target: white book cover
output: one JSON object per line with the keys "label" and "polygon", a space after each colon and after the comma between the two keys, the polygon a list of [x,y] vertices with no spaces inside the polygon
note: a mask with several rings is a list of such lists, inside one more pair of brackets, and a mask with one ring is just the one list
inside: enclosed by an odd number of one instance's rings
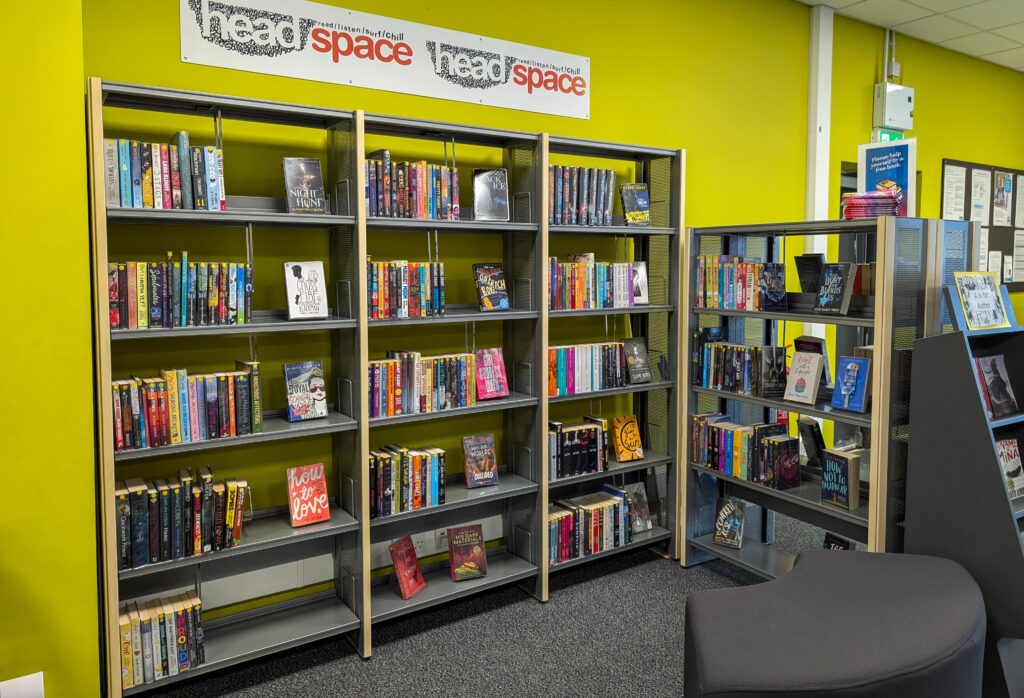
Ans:
{"label": "white book cover", "polygon": [[154,208],[159,209],[163,209],[163,179],[162,162],[159,144],[148,144],[151,149],[152,155],[153,187]]}
{"label": "white book cover", "polygon": [[819,354],[803,352],[796,352],[793,358],[783,399],[808,404],[815,405],[823,364],[823,357]]}
{"label": "white book cover", "polygon": [[284,266],[289,320],[302,319],[320,319],[328,317],[328,309],[325,274],[322,261],[307,261],[303,262],[285,262]]}
{"label": "white book cover", "polygon": [[649,297],[647,273],[647,263],[644,261],[636,261],[632,263],[632,277],[633,299],[634,305],[645,305],[649,304]]}
{"label": "white book cover", "polygon": [[105,201],[106,207],[115,208],[120,208],[120,175],[116,139],[104,139],[104,167]]}

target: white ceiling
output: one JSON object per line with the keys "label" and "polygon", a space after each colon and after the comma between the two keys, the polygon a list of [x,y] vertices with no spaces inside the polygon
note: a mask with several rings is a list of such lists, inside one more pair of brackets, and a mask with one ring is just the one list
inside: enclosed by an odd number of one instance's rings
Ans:
{"label": "white ceiling", "polygon": [[960,52],[1024,72],[1024,0],[799,0],[809,5],[827,5],[833,7],[838,13]]}

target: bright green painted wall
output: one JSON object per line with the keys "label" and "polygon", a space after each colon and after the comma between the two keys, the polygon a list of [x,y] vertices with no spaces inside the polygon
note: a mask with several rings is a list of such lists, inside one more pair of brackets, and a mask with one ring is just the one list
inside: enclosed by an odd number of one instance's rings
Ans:
{"label": "bright green painted wall", "polygon": [[6,475],[0,502],[0,680],[43,670],[46,696],[97,695],[99,662],[93,448],[92,353],[82,57],[81,5],[77,1],[57,0],[44,8],[24,3],[5,4],[6,35],[1,50],[6,96],[0,119],[7,140],[0,174],[4,251],[0,259],[0,291],[14,309],[2,337],[0,372],[0,419],[5,425],[0,455]]}

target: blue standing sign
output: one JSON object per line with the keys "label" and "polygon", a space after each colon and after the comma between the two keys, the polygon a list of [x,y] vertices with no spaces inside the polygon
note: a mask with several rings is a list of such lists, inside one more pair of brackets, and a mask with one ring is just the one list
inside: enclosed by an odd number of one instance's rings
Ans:
{"label": "blue standing sign", "polygon": [[882,190],[894,190],[900,198],[900,216],[916,216],[916,139],[908,139],[860,145],[858,149],[858,192]]}

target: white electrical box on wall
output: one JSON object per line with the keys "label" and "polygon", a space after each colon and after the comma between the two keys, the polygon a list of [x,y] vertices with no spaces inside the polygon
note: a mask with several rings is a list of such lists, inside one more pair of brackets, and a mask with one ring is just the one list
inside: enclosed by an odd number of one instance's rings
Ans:
{"label": "white electrical box on wall", "polygon": [[914,88],[887,82],[875,84],[874,91],[873,126],[877,128],[886,128],[906,131],[913,129],[914,95]]}

